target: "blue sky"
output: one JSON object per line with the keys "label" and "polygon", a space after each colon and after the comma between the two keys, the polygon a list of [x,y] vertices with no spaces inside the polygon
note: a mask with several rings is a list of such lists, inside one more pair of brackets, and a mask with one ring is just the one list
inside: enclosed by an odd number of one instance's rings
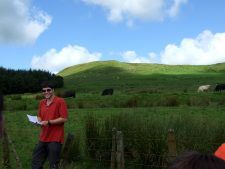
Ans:
{"label": "blue sky", "polygon": [[225,0],[219,0],[208,1],[204,0],[53,0],[0,0],[0,55],[1,57],[0,66],[12,69],[40,69],[47,70],[51,72],[58,72],[67,67],[77,64],[103,60],[116,60],[124,62],[137,63],[155,63],[176,65],[180,64],[203,65],[225,62]]}

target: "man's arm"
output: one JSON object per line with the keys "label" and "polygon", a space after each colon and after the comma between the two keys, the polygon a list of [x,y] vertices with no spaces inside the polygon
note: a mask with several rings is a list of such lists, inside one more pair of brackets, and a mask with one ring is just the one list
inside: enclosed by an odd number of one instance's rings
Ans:
{"label": "man's arm", "polygon": [[65,118],[60,117],[58,118],[53,120],[49,120],[49,123],[52,124],[59,124],[64,123],[68,120]]}
{"label": "man's arm", "polygon": [[68,120],[65,118],[59,117],[59,118],[47,121],[42,121],[42,125],[44,126],[49,125],[61,124],[66,122]]}

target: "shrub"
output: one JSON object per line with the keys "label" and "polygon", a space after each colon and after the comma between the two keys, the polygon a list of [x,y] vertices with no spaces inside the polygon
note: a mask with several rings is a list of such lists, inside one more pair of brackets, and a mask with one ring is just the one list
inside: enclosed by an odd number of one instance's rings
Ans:
{"label": "shrub", "polygon": [[137,107],[138,105],[138,98],[137,97],[134,97],[130,98],[127,102],[127,107]]}
{"label": "shrub", "polygon": [[12,95],[10,96],[11,100],[21,100],[22,98],[22,96],[20,95]]}
{"label": "shrub", "polygon": [[39,94],[35,95],[35,100],[40,100],[44,98],[42,94]]}
{"label": "shrub", "polygon": [[84,105],[82,101],[78,101],[78,108],[81,108],[79,109],[84,108]]}
{"label": "shrub", "polygon": [[219,99],[218,105],[225,105],[225,95],[223,95],[220,100]]}
{"label": "shrub", "polygon": [[179,106],[179,102],[177,96],[169,96],[171,97],[167,97],[166,100],[166,106],[174,106],[172,107],[176,106]]}
{"label": "shrub", "polygon": [[167,107],[171,106],[172,107],[179,106],[180,103],[179,102],[177,96],[169,96],[161,98],[157,103],[157,106],[169,106]]}
{"label": "shrub", "polygon": [[13,100],[15,101],[6,102],[8,103],[4,104],[4,109],[10,111],[23,110],[27,110],[27,106],[26,101],[18,100]]}
{"label": "shrub", "polygon": [[207,97],[199,97],[193,96],[189,98],[187,102],[187,105],[190,106],[208,106],[210,103],[210,99]]}
{"label": "shrub", "polygon": [[69,109],[72,109],[76,107],[75,104],[75,100],[72,98],[68,98],[66,99],[65,99],[67,106]]}

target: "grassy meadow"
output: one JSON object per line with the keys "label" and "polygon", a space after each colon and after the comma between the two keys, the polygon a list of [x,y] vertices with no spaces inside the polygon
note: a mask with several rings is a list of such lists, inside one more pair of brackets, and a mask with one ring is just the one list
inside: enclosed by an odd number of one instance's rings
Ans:
{"label": "grassy meadow", "polygon": [[[56,92],[64,90],[74,89],[76,92],[76,98],[67,98],[65,99],[69,109],[69,121],[65,124],[66,136],[70,133],[74,134],[75,140],[71,146],[69,158],[70,165],[68,169],[110,168],[110,162],[112,127],[122,131],[124,136],[125,166],[130,169],[139,168],[164,168],[168,161],[168,149],[167,142],[169,129],[173,129],[175,134],[177,149],[178,154],[185,151],[194,150],[204,153],[212,154],[220,144],[225,141],[225,92],[214,92],[214,88],[217,83],[224,83],[225,79],[225,64],[220,64],[204,66],[191,66],[187,65],[177,66],[173,66],[153,64],[132,64],[113,61],[108,61],[104,62],[94,62],[73,66],[59,72],[59,75],[63,76],[65,85],[63,89],[56,89]],[[35,115],[37,110],[38,104],[40,98],[35,96],[40,93],[27,93],[23,95],[11,95],[5,96],[4,111],[7,132],[12,141],[11,148],[15,148],[21,161],[23,168],[28,169],[30,166],[32,151],[38,140],[39,127],[29,123],[25,114]],[[213,85],[209,92],[197,93],[198,86],[208,84]],[[111,96],[101,96],[101,91],[106,88],[113,88],[115,93]],[[11,162],[14,169],[16,161],[11,151]],[[0,154],[2,157],[2,148],[0,145]]]}

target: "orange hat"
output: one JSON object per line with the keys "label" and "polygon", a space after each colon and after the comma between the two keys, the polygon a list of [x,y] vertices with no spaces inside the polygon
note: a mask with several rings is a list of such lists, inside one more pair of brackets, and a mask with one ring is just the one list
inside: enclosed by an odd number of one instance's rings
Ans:
{"label": "orange hat", "polygon": [[225,143],[223,143],[216,151],[214,154],[215,156],[224,160],[225,160]]}

